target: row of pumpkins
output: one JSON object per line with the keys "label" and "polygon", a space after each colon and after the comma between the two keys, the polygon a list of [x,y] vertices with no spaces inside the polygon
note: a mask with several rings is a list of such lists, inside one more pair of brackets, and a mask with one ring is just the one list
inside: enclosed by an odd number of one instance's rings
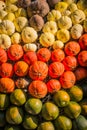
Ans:
{"label": "row of pumpkins", "polygon": [[[9,46],[7,46],[6,41],[1,40],[0,54],[0,130],[48,130],[87,130],[87,67],[87,28],[86,24],[87,20],[85,18],[87,14],[86,11],[85,0],[79,0],[77,4],[79,8],[77,12],[73,13],[77,8],[76,4],[77,0],[63,0],[64,2],[57,0],[42,0],[32,0],[18,0],[17,6],[16,4],[17,0],[5,0],[4,5],[2,3],[0,6],[2,14],[0,17],[1,18],[0,25],[0,33],[1,39],[6,35],[10,38]],[[14,25],[14,34],[16,29],[16,35],[8,34],[11,28],[9,29],[3,28],[6,21],[8,21]],[[18,21],[13,22],[14,17],[10,17],[9,13],[14,14]],[[21,31],[23,31],[22,40],[20,44]],[[7,17],[2,16],[7,10]],[[26,27],[28,24],[28,19],[31,27]],[[73,2],[76,2],[70,5],[68,8],[68,4]],[[58,29],[56,24],[59,19],[58,25]],[[82,10],[84,6],[85,14]],[[14,41],[19,42],[14,45]],[[70,16],[70,11],[72,15],[72,19]],[[80,9],[81,15],[78,14]],[[31,49],[32,51],[28,50],[30,46]],[[26,16],[26,9],[28,14]],[[22,24],[16,24],[20,22]],[[73,26],[77,24],[79,26]],[[84,25],[82,24],[85,20]],[[63,15],[68,15],[64,17]],[[78,18],[73,16],[78,16]],[[34,30],[32,32],[31,28]],[[37,38],[40,36],[40,39]],[[18,9],[15,11],[13,10]],[[48,20],[48,22],[45,21]],[[69,22],[66,21],[69,20]]]}

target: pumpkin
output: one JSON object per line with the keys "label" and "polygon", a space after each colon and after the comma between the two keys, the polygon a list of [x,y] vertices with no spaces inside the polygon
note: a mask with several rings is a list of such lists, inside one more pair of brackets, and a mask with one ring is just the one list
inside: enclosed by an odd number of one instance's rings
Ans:
{"label": "pumpkin", "polygon": [[5,50],[1,48],[0,49],[0,64],[7,62],[7,54]]}
{"label": "pumpkin", "polygon": [[47,92],[47,86],[43,81],[37,80],[35,80],[31,82],[28,88],[28,91],[30,95],[36,98],[40,98],[38,99],[43,98],[46,96]]}
{"label": "pumpkin", "polygon": [[68,42],[65,46],[64,50],[66,54],[72,56],[76,56],[80,51],[80,46],[78,42],[74,41],[69,41],[71,42]]}
{"label": "pumpkin", "polygon": [[18,78],[15,82],[16,87],[19,88],[25,88],[29,85],[29,81],[24,78]]}
{"label": "pumpkin", "polygon": [[36,53],[32,51],[28,51],[28,52],[24,54],[23,58],[25,62],[29,64],[29,65],[35,63],[33,62],[37,61],[37,57]]}
{"label": "pumpkin", "polygon": [[63,74],[64,70],[65,69],[63,64],[59,62],[54,62],[50,64],[49,67],[49,76],[53,78],[57,78],[61,76]]}
{"label": "pumpkin", "polygon": [[62,88],[67,89],[68,89],[74,86],[75,82],[76,82],[76,78],[73,72],[71,71],[65,71],[60,78],[60,81]]}
{"label": "pumpkin", "polygon": [[72,56],[66,56],[63,61],[62,63],[64,64],[65,68],[65,70],[71,70],[71,71],[75,70],[75,69],[77,66],[77,61],[76,57]]}
{"label": "pumpkin", "polygon": [[15,61],[20,59],[23,55],[23,50],[22,46],[18,44],[13,44],[15,45],[10,45],[12,46],[8,49],[7,54],[8,52],[8,56],[10,59],[11,60]]}
{"label": "pumpkin", "polygon": [[50,79],[47,83],[47,85],[48,93],[52,93],[51,94],[55,92],[56,92],[61,89],[61,85],[59,81],[56,79]]}
{"label": "pumpkin", "polygon": [[10,93],[14,91],[15,86],[14,81],[10,78],[0,78],[0,92],[5,93]]}
{"label": "pumpkin", "polygon": [[15,63],[14,66],[14,71],[17,76],[23,76],[27,75],[28,71],[28,67],[29,68],[27,63],[24,61],[19,61]]}
{"label": "pumpkin", "polygon": [[44,62],[48,62],[50,60],[51,54],[50,50],[46,48],[40,48],[37,52],[38,61],[39,60]]}
{"label": "pumpkin", "polygon": [[79,81],[87,77],[87,70],[86,69],[82,67],[78,67],[74,72],[74,73],[76,77],[76,81]]}
{"label": "pumpkin", "polygon": [[86,67],[87,67],[87,51],[83,50],[85,51],[81,51],[78,55],[78,61],[81,66]]}
{"label": "pumpkin", "polygon": [[8,63],[3,63],[0,67],[0,76],[3,77],[8,77],[6,78],[11,77],[13,76],[13,68],[12,64]]}
{"label": "pumpkin", "polygon": [[29,75],[31,79],[36,80],[44,80],[47,76],[48,72],[48,68],[47,64],[41,61],[37,61],[35,62],[30,66],[29,71]]}
{"label": "pumpkin", "polygon": [[87,34],[83,34],[79,39],[79,42],[81,49],[86,50],[87,50]]}
{"label": "pumpkin", "polygon": [[64,51],[61,49],[56,49],[54,50],[53,50],[51,55],[51,59],[54,63],[56,61],[61,62],[65,57]]}

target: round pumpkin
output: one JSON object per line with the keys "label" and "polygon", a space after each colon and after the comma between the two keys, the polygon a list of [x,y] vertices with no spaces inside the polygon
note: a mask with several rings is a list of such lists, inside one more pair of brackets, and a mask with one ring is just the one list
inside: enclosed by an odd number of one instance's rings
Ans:
{"label": "round pumpkin", "polygon": [[61,85],[59,81],[60,80],[54,79],[50,79],[47,83],[47,85],[48,93],[52,93],[51,94],[56,92],[61,89]]}
{"label": "round pumpkin", "polygon": [[37,52],[38,61],[39,60],[44,62],[48,62],[50,60],[51,54],[50,50],[46,48],[40,48]]}
{"label": "round pumpkin", "polygon": [[60,62],[65,58],[65,54],[63,50],[61,49],[56,49],[54,50],[53,50],[51,55],[51,59],[54,63],[56,61]]}
{"label": "round pumpkin", "polygon": [[63,64],[59,62],[54,62],[50,64],[49,67],[49,76],[53,78],[57,78],[61,76],[63,74],[64,70],[65,69]]}
{"label": "round pumpkin", "polygon": [[35,62],[30,66],[29,71],[29,75],[31,79],[36,80],[44,80],[47,76],[48,72],[48,68],[47,64],[41,61],[37,61]]}
{"label": "round pumpkin", "polygon": [[63,61],[62,63],[64,64],[65,70],[69,70],[74,71],[78,64],[77,65],[77,61],[76,57],[72,56],[66,56]]}
{"label": "round pumpkin", "polygon": [[66,44],[64,49],[66,54],[72,56],[76,56],[80,51],[80,46],[78,42],[74,41],[71,41]]}
{"label": "round pumpkin", "polygon": [[15,63],[14,66],[14,71],[17,76],[23,76],[27,75],[29,66],[28,65],[25,61],[19,61]]}
{"label": "round pumpkin", "polygon": [[1,48],[0,49],[0,64],[7,62],[7,54],[5,50]]}
{"label": "round pumpkin", "polygon": [[3,77],[8,77],[6,78],[11,77],[13,76],[13,67],[11,63],[3,63],[2,65],[1,63],[0,70],[0,76]]}
{"label": "round pumpkin", "polygon": [[25,53],[23,57],[24,61],[29,64],[29,65],[35,63],[33,62],[37,61],[37,56],[35,52],[33,51],[29,51]]}
{"label": "round pumpkin", "polygon": [[28,88],[28,91],[30,95],[36,98],[44,98],[46,96],[47,92],[47,86],[43,81],[37,80],[35,80],[31,82]]}
{"label": "round pumpkin", "polygon": [[10,78],[0,78],[0,92],[5,93],[10,93],[14,91],[15,86],[14,81]]}
{"label": "round pumpkin", "polygon": [[76,78],[73,72],[71,71],[65,71],[63,74],[62,76],[61,74],[60,81],[62,88],[67,89],[71,88],[71,86],[72,88],[76,81]]}
{"label": "round pumpkin", "polygon": [[78,61],[81,66],[86,67],[87,67],[87,51],[83,50],[85,51],[81,51],[78,55]]}
{"label": "round pumpkin", "polygon": [[7,54],[8,52],[8,56],[12,61],[16,61],[20,59],[21,57],[22,59],[23,54],[23,50],[22,46],[18,44],[13,44],[15,45],[10,45],[12,46],[8,49]]}
{"label": "round pumpkin", "polygon": [[86,69],[82,67],[78,67],[74,72],[74,73],[76,77],[76,81],[79,81],[87,77],[87,69]]}
{"label": "round pumpkin", "polygon": [[87,50],[87,34],[83,34],[79,39],[79,42],[81,49],[86,50]]}

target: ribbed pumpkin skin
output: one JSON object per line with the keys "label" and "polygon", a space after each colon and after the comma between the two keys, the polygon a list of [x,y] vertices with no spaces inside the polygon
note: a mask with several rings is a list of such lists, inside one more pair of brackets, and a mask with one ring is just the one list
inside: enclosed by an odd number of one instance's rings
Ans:
{"label": "ribbed pumpkin skin", "polygon": [[15,86],[14,81],[10,78],[1,78],[0,81],[0,92],[5,93],[10,93],[14,91]]}
{"label": "ribbed pumpkin skin", "polygon": [[74,41],[69,41],[71,42],[68,42],[65,46],[64,50],[66,54],[72,56],[76,56],[80,51],[80,47],[79,43]]}
{"label": "ribbed pumpkin skin", "polygon": [[81,66],[86,67],[87,67],[87,51],[85,50],[83,51],[81,51],[78,55],[78,61]]}
{"label": "ribbed pumpkin skin", "polygon": [[29,71],[29,75],[31,79],[36,80],[44,80],[46,77],[48,73],[48,68],[47,64],[41,61],[37,61],[35,62],[30,66]]}
{"label": "ribbed pumpkin skin", "polygon": [[84,34],[80,37],[79,42],[81,49],[86,50],[87,50],[87,34]]}
{"label": "ribbed pumpkin skin", "polygon": [[63,64],[59,62],[54,62],[50,64],[49,67],[49,76],[53,78],[57,78],[61,76],[63,73],[65,69]]}
{"label": "ribbed pumpkin skin", "polygon": [[71,71],[65,71],[61,77],[60,76],[60,81],[62,88],[67,89],[72,87],[75,83],[76,82],[76,78],[73,72]]}
{"label": "ribbed pumpkin skin", "polygon": [[11,77],[13,76],[13,68],[12,64],[8,63],[3,63],[0,67],[0,76],[3,77],[8,77],[6,78]]}
{"label": "ribbed pumpkin skin", "polygon": [[5,50],[1,48],[0,49],[0,64],[5,63],[7,60],[7,54]]}
{"label": "ribbed pumpkin skin", "polygon": [[24,51],[23,53],[23,49],[21,45],[15,44],[14,45],[10,45],[12,46],[8,49],[7,53],[8,51],[8,56],[11,60],[16,61],[20,59],[23,55]]}
{"label": "ribbed pumpkin skin", "polygon": [[26,62],[22,61],[19,61],[15,63],[14,66],[14,71],[17,76],[23,76],[27,75],[29,66],[28,65]]}
{"label": "ribbed pumpkin skin", "polygon": [[29,94],[36,98],[44,98],[46,96],[47,92],[47,88],[46,84],[42,81],[38,80],[34,80],[36,81],[32,81],[29,86],[28,88],[28,92],[31,93]]}

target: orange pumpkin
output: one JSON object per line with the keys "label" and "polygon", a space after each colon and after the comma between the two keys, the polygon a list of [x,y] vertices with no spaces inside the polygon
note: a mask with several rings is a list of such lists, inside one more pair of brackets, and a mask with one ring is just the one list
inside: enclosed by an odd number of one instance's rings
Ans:
{"label": "orange pumpkin", "polygon": [[14,66],[14,71],[17,76],[23,76],[27,75],[28,71],[28,67],[29,68],[27,63],[23,61],[19,61],[15,63]]}
{"label": "orange pumpkin", "polygon": [[33,81],[32,81],[29,86],[28,89],[29,94],[34,97],[37,98],[44,98],[46,96],[47,92],[47,86],[46,85],[43,81],[37,80]]}
{"label": "orange pumpkin", "polygon": [[87,50],[87,34],[83,34],[79,39],[79,42],[81,49],[86,50]]}
{"label": "orange pumpkin", "polygon": [[14,91],[15,86],[14,81],[10,78],[0,78],[0,92],[5,93],[10,93]]}
{"label": "orange pumpkin", "polygon": [[64,64],[65,68],[65,70],[73,70],[71,71],[75,70],[76,66],[77,68],[77,61],[76,57],[72,56],[66,56],[63,61],[62,63]]}
{"label": "orange pumpkin", "polygon": [[0,76],[3,77],[12,77],[13,75],[13,68],[12,64],[8,63],[3,63],[0,67]]}
{"label": "orange pumpkin", "polygon": [[29,75],[31,79],[36,80],[43,80],[47,77],[48,73],[48,68],[47,64],[41,61],[37,61],[35,62],[30,66],[29,71]]}
{"label": "orange pumpkin", "polygon": [[64,70],[65,69],[63,64],[59,62],[54,62],[50,64],[49,67],[49,76],[53,78],[57,78],[61,76],[63,74]]}
{"label": "orange pumpkin", "polygon": [[5,50],[1,48],[0,49],[0,64],[7,62],[7,54]]}
{"label": "orange pumpkin", "polygon": [[80,46],[78,42],[74,41],[71,41],[66,44],[64,50],[65,48],[65,53],[68,55],[72,56],[76,56],[80,51]]}
{"label": "orange pumpkin", "polygon": [[21,45],[15,44],[14,45],[10,45],[12,46],[8,49],[7,53],[8,51],[8,56],[11,60],[15,61],[20,59],[21,57],[22,59],[23,53],[23,49]]}
{"label": "orange pumpkin", "polygon": [[37,57],[36,53],[32,51],[27,51],[29,52],[25,53],[23,57],[24,61],[28,63],[29,65],[35,63],[33,62],[37,61]]}
{"label": "orange pumpkin", "polygon": [[56,61],[60,62],[65,58],[65,54],[63,50],[61,49],[56,49],[54,50],[53,50],[51,55],[51,59],[54,63]]}
{"label": "orange pumpkin", "polygon": [[75,74],[71,71],[65,71],[63,74],[62,76],[61,74],[60,81],[62,88],[67,89],[71,88],[72,86],[73,88],[74,83],[75,85],[76,79]]}
{"label": "orange pumpkin", "polygon": [[87,70],[86,69],[82,67],[78,67],[74,72],[75,76],[76,76],[76,80],[79,81],[87,77]]}
{"label": "orange pumpkin", "polygon": [[87,67],[87,51],[83,50],[85,51],[81,51],[78,55],[78,61],[81,66],[86,67]]}
{"label": "orange pumpkin", "polygon": [[54,79],[50,79],[47,83],[47,85],[48,93],[52,93],[51,94],[55,92],[56,92],[61,89],[61,85],[59,81],[60,80]]}
{"label": "orange pumpkin", "polygon": [[45,62],[49,61],[51,56],[51,53],[49,49],[45,48],[40,48],[37,52],[38,61],[39,60]]}

